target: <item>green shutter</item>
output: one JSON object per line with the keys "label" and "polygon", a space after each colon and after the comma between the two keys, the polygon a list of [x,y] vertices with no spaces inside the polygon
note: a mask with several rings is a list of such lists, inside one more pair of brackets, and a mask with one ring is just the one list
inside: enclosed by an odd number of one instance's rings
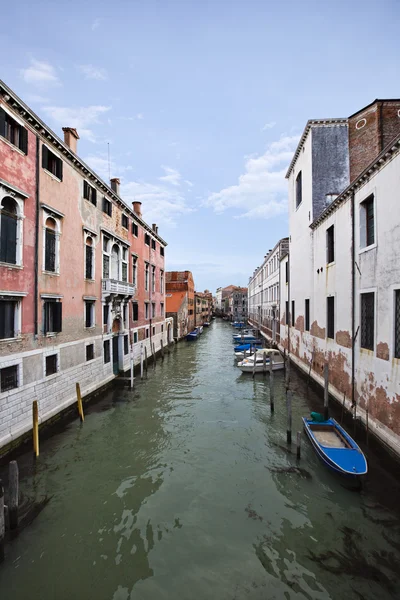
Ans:
{"label": "green shutter", "polygon": [[54,332],[61,332],[62,330],[62,304],[61,302],[57,302],[55,303],[54,304]]}
{"label": "green shutter", "polygon": [[21,151],[25,153],[27,156],[28,152],[28,134],[27,129],[21,126],[20,129],[20,147]]}
{"label": "green shutter", "polygon": [[4,137],[5,137],[5,116],[6,114],[4,110],[0,108],[0,135]]}
{"label": "green shutter", "polygon": [[48,149],[46,146],[42,145],[42,168],[48,169]]}
{"label": "green shutter", "polygon": [[87,181],[84,180],[83,195],[85,199],[88,199],[88,185]]}
{"label": "green shutter", "polygon": [[62,182],[63,176],[63,163],[61,159],[58,159],[57,162],[57,176]]}

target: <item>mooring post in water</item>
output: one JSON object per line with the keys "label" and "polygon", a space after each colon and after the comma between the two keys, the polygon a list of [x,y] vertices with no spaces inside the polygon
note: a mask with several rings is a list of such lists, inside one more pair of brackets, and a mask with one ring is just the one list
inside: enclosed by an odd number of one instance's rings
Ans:
{"label": "mooring post in water", "polygon": [[346,395],[344,391],[343,398],[342,408],[341,419],[341,425],[343,422],[344,417],[345,401]]}
{"label": "mooring post in water", "polygon": [[152,349],[153,363],[153,367],[155,370],[156,364],[156,357],[155,348],[155,344],[153,341],[152,345]]}
{"label": "mooring post in water", "polygon": [[297,436],[296,453],[297,459],[300,459],[301,455],[301,431],[299,431],[297,432]]}
{"label": "mooring post in water", "polygon": [[353,415],[354,423],[354,431],[353,436],[354,438],[356,437],[356,433],[357,415],[357,405],[355,402],[354,407],[354,411]]}
{"label": "mooring post in water", "polygon": [[164,359],[164,349],[163,340],[161,337],[161,356],[163,362]]}
{"label": "mooring post in water", "polygon": [[8,508],[10,529],[16,529],[18,526],[18,516],[19,494],[19,473],[17,461],[14,460],[9,463],[9,493]]}
{"label": "mooring post in water", "polygon": [[368,405],[366,408],[366,439],[367,447],[369,444],[369,414]]}
{"label": "mooring post in water", "polygon": [[32,407],[33,425],[33,444],[34,456],[37,457],[39,456],[39,433],[38,404],[36,400],[34,400],[33,403]]}
{"label": "mooring post in water", "polygon": [[4,559],[4,555],[5,533],[5,520],[4,499],[4,489],[2,484],[2,480],[0,480],[0,564]]}
{"label": "mooring post in water", "polygon": [[325,363],[324,366],[324,419],[328,421],[329,415],[329,367],[328,363]]}
{"label": "mooring post in water", "polygon": [[269,366],[270,386],[270,408],[271,412],[274,412],[274,385],[273,364],[273,356],[271,353],[269,361]]}
{"label": "mooring post in water", "polygon": [[147,346],[144,347],[145,363],[145,368],[146,374],[147,376],[148,367],[147,350]]}
{"label": "mooring post in water", "polygon": [[82,401],[81,393],[80,389],[80,385],[77,381],[76,386],[76,391],[77,399],[78,411],[80,418],[81,422],[85,421],[84,420],[84,415]]}
{"label": "mooring post in water", "polygon": [[253,368],[252,377],[254,378],[256,371],[257,354],[257,350],[255,350],[253,357]]}
{"label": "mooring post in water", "polygon": [[286,357],[285,362],[285,385],[287,391],[290,387],[290,357],[289,353]]}
{"label": "mooring post in water", "polygon": [[267,364],[267,357],[265,351],[263,354],[263,374],[265,375],[267,368],[266,370]]}
{"label": "mooring post in water", "polygon": [[288,389],[286,393],[287,413],[287,444],[291,445],[292,437],[292,402],[291,393]]}
{"label": "mooring post in water", "polygon": [[143,379],[143,343],[141,343],[140,354],[140,371],[141,379]]}
{"label": "mooring post in water", "polygon": [[130,362],[130,388],[133,389],[134,385],[134,368],[133,349],[133,344],[131,345]]}

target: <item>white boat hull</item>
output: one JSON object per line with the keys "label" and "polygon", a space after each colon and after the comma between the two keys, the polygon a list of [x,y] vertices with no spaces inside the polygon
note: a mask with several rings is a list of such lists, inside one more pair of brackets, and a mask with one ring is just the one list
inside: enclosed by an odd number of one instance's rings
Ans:
{"label": "white boat hull", "polygon": [[[238,367],[242,370],[242,372],[250,373],[254,373],[254,367],[251,363],[247,364],[238,363]],[[272,368],[273,371],[281,370],[284,369],[284,364],[277,363],[273,363]],[[255,373],[263,373],[264,371],[264,365],[262,364],[257,364],[255,370]],[[265,372],[269,373],[269,363],[267,360],[266,366],[266,370]]]}

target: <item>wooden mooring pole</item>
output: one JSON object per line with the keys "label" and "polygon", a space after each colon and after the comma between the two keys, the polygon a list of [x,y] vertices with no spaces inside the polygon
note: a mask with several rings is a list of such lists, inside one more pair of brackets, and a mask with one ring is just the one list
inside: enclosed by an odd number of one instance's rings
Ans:
{"label": "wooden mooring pole", "polygon": [[80,385],[77,381],[76,386],[76,391],[77,399],[78,411],[80,418],[81,422],[85,421],[84,420],[84,415],[82,401],[80,386]]}
{"label": "wooden mooring pole", "polygon": [[273,358],[274,357],[270,356],[269,366],[270,386],[270,408],[272,414],[274,411],[274,384],[273,363]]}
{"label": "wooden mooring pole", "polygon": [[164,359],[164,349],[163,340],[161,337],[161,356],[163,362]]}
{"label": "wooden mooring pole", "polygon": [[328,420],[329,416],[329,367],[328,363],[325,363],[324,366],[324,420]]}
{"label": "wooden mooring pole", "polygon": [[4,554],[5,534],[5,521],[4,498],[4,490],[2,480],[0,480],[0,564],[4,559]]}
{"label": "wooden mooring pole", "polygon": [[146,374],[147,376],[148,367],[147,350],[147,346],[145,346],[144,348],[145,364],[145,368]]}
{"label": "wooden mooring pole", "polygon": [[153,369],[155,369],[156,365],[156,357],[155,348],[155,344],[153,341],[152,345],[152,349],[153,365]]}
{"label": "wooden mooring pole", "polygon": [[134,385],[134,366],[133,349],[133,345],[131,345],[130,362],[130,388],[133,389]]}
{"label": "wooden mooring pole", "polygon": [[287,444],[290,445],[292,441],[292,401],[291,394],[290,390],[287,390],[286,393],[287,415]]}
{"label": "wooden mooring pole", "polygon": [[34,400],[33,403],[32,407],[33,425],[33,445],[34,455],[36,459],[39,455],[39,434],[38,411],[38,404],[36,400]]}
{"label": "wooden mooring pole", "polygon": [[143,343],[141,343],[140,354],[140,374],[142,380],[143,378]]}
{"label": "wooden mooring pole", "polygon": [[297,434],[296,454],[298,461],[301,457],[301,431],[298,431]]}
{"label": "wooden mooring pole", "polygon": [[254,356],[253,360],[254,360],[252,376],[254,379],[256,371],[257,357],[257,351],[256,349],[254,353],[253,357]]}
{"label": "wooden mooring pole", "polygon": [[265,376],[267,369],[267,357],[265,351],[263,354],[263,373]]}
{"label": "wooden mooring pole", "polygon": [[9,463],[9,486],[8,505],[9,521],[10,529],[16,529],[18,526],[18,519],[19,497],[19,473],[17,461],[14,460]]}

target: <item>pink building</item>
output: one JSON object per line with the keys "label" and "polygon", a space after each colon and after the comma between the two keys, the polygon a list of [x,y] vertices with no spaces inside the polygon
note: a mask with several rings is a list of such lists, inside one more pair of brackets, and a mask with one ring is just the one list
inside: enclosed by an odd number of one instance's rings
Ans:
{"label": "pink building", "polygon": [[64,128],[64,141],[59,138],[4,84],[0,82],[0,391],[0,448],[30,430],[32,401],[37,398],[41,422],[75,402],[75,382],[80,383],[84,395],[109,382],[119,373],[130,368],[131,355],[137,365],[145,344],[149,353],[172,338],[171,323],[165,320],[164,265],[165,241],[159,236],[156,224],[151,227],[142,219],[139,202],[131,208],[121,199],[117,177],[107,184],[79,159],[77,152],[78,132],[69,126]]}

